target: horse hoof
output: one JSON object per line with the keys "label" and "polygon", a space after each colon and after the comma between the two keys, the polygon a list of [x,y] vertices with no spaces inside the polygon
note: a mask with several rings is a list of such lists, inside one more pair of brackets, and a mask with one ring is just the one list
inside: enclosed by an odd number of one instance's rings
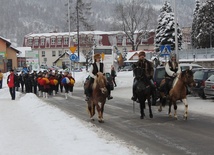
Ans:
{"label": "horse hoof", "polygon": [[102,120],[98,120],[99,123],[104,123],[104,121]]}
{"label": "horse hoof", "polygon": [[187,120],[187,116],[183,116],[183,119],[186,120]]}
{"label": "horse hoof", "polygon": [[150,114],[150,118],[153,118],[153,114]]}
{"label": "horse hoof", "polygon": [[91,121],[94,121],[94,118],[91,118]]}

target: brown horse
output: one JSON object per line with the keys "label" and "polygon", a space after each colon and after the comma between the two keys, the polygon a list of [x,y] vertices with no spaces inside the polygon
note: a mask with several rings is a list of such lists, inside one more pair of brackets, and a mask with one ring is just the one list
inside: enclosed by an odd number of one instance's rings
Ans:
{"label": "brown horse", "polygon": [[98,114],[98,121],[101,122],[99,123],[104,122],[103,117],[104,107],[106,100],[106,99],[108,95],[108,91],[106,87],[107,83],[107,79],[106,78],[103,74],[104,73],[99,72],[97,73],[97,77],[94,81],[92,88],[93,90],[92,95],[89,99],[88,104],[88,109],[90,116],[91,119],[94,120],[93,117],[95,114],[95,107],[96,107]]}
{"label": "brown horse", "polygon": [[[177,120],[177,106],[176,101],[181,99],[185,106],[184,119],[188,120],[187,119],[188,114],[188,110],[187,95],[187,86],[191,87],[195,86],[195,83],[193,77],[193,73],[192,71],[188,69],[189,70],[182,71],[182,73],[175,78],[173,86],[169,93],[169,95],[167,99],[169,100],[169,109],[168,113],[171,118],[171,107],[173,103],[174,109],[174,116]],[[162,103],[164,102],[161,102],[160,106],[159,111],[162,111]],[[160,92],[160,94],[163,98],[164,93],[162,92]],[[165,81],[164,79],[161,83],[161,86]]]}

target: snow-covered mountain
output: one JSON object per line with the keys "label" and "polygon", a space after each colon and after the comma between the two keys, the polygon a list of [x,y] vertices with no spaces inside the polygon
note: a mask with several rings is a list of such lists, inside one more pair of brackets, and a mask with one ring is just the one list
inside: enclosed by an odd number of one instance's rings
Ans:
{"label": "snow-covered mountain", "polygon": [[[66,16],[67,12],[67,7],[64,5],[69,1],[67,0],[20,0],[1,0],[0,11],[1,9],[0,20],[1,18],[0,27],[0,36],[4,37],[11,40],[11,42],[15,42],[18,46],[22,46],[23,40],[24,35],[34,32],[35,33],[43,32],[62,31],[68,31],[66,22],[67,18]],[[111,20],[114,15],[115,4],[120,2],[124,2],[124,0],[91,0],[92,4],[92,17],[94,17],[89,20],[93,23],[95,30],[114,30]],[[180,0],[176,2],[178,17],[178,21],[181,27],[186,26],[191,26],[193,10],[195,5],[195,0]],[[149,2],[157,9],[157,14],[159,13],[159,9],[163,5],[165,0],[146,0]],[[174,0],[167,0],[169,1],[173,4]]]}

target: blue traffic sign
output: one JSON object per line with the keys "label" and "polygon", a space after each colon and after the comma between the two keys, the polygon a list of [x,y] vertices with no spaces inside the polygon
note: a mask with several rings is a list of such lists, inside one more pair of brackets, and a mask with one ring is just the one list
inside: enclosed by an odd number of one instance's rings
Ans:
{"label": "blue traffic sign", "polygon": [[70,60],[73,61],[78,62],[79,60],[78,56],[75,54],[71,54],[70,56]]}
{"label": "blue traffic sign", "polygon": [[169,45],[161,45],[160,48],[161,56],[166,56],[171,54],[171,46]]}

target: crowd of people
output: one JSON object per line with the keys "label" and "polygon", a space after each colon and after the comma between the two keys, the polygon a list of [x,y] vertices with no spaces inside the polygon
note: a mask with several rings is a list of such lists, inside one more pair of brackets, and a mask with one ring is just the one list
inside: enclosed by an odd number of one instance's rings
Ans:
{"label": "crowd of people", "polygon": [[35,70],[32,74],[28,70],[27,72],[23,70],[20,74],[14,73],[14,72],[13,68],[12,70],[11,68],[9,76],[7,78],[7,83],[10,90],[10,92],[12,100],[15,100],[15,91],[19,91],[19,90],[23,93],[33,93],[37,95],[42,97],[47,98],[51,95],[55,96],[58,92],[63,92],[65,93],[65,97],[67,100],[68,96],[68,95],[72,95],[75,80],[72,76],[72,74],[67,71],[64,71],[64,73],[50,70],[51,71],[38,72],[38,74]]}

